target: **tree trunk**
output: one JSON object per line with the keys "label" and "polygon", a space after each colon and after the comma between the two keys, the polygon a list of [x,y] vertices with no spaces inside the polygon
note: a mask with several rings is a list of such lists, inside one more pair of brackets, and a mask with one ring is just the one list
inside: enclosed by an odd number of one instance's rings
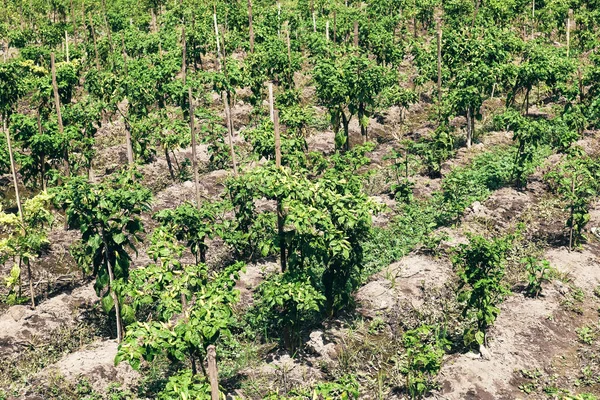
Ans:
{"label": "tree trunk", "polygon": [[357,47],[359,46],[359,34],[358,21],[355,20],[354,23],[354,46]]}
{"label": "tree trunk", "polygon": [[170,175],[172,180],[175,180],[174,172],[172,164],[169,153],[167,148],[163,145],[164,149],[165,156],[167,163]]}
{"label": "tree trunk", "polygon": [[134,158],[132,146],[131,129],[131,127],[127,118],[124,118],[125,131],[126,135],[126,149],[128,164],[130,166],[134,164]]}
{"label": "tree trunk", "polygon": [[191,86],[190,88],[189,86],[188,91],[190,122],[191,141],[192,149],[192,165],[194,177],[195,191],[197,206],[199,208],[201,204],[201,200],[199,188],[199,178],[197,160],[197,154],[196,143],[194,107],[192,92]]}
{"label": "tree trunk", "polygon": [[104,256],[105,254],[105,260],[107,264],[107,268],[109,275],[109,292],[113,299],[115,309],[117,330],[117,342],[121,343],[123,336],[123,329],[120,311],[119,300],[117,295],[114,291],[114,276],[112,266],[108,254],[109,249],[106,241],[103,235],[102,237],[103,243],[104,243],[105,249]]}
{"label": "tree trunk", "polygon": [[344,132],[345,132],[346,140],[344,144],[344,150],[346,150],[346,151],[350,150],[350,144],[349,125],[349,121],[346,117],[344,112],[341,112],[341,115]]}

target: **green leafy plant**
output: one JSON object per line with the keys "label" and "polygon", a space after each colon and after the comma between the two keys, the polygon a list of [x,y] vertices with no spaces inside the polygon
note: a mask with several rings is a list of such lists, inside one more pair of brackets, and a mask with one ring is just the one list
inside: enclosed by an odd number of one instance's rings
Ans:
{"label": "green leafy plant", "polygon": [[542,289],[542,284],[549,281],[549,276],[551,269],[549,262],[546,260],[539,260],[534,257],[528,257],[520,261],[525,264],[526,267],[528,284],[525,290],[527,295],[534,298],[540,296]]}
{"label": "green leafy plant", "polygon": [[82,237],[75,248],[74,255],[79,266],[85,273],[91,273],[96,279],[95,290],[101,298],[104,310],[108,313],[114,309],[117,325],[117,338],[121,341],[123,328],[119,297],[115,291],[115,285],[128,280],[131,257],[128,250],[136,251],[135,243],[140,239],[139,235],[144,232],[142,222],[140,217],[141,213],[150,209],[151,192],[135,181],[139,177],[134,171],[127,171],[97,184],[89,184],[86,179],[79,177],[72,178],[63,190],[56,192],[56,202],[66,208],[69,225],[79,227]]}
{"label": "green leafy plant", "polygon": [[412,399],[422,398],[431,390],[435,387],[434,380],[441,368],[443,355],[445,355],[445,351],[449,349],[450,342],[440,334],[439,329],[433,326],[427,325],[422,325],[415,329],[407,331],[403,336],[403,343],[406,350],[406,359],[402,371],[406,376],[406,391]]}
{"label": "green leafy plant", "polygon": [[49,208],[53,196],[43,192],[28,200],[23,204],[23,213],[22,218],[18,215],[4,212],[0,207],[0,265],[6,265],[7,261],[12,260],[12,267],[9,274],[4,280],[10,292],[8,296],[9,302],[16,302],[21,296],[21,266],[26,265],[30,287],[31,304],[35,306],[34,292],[33,288],[32,263],[40,254],[41,250],[49,244],[48,233],[54,218]]}
{"label": "green leafy plant", "polygon": [[308,276],[302,276],[301,274],[288,271],[284,274],[272,276],[258,287],[254,307],[255,319],[260,321],[261,325],[266,325],[271,332],[282,334],[287,349],[294,353],[300,342],[301,338],[300,334],[303,327],[313,322],[323,306],[325,298],[317,289]]}
{"label": "green leafy plant", "polygon": [[466,328],[463,336],[466,347],[475,343],[483,346],[486,342],[486,335],[488,327],[494,323],[500,311],[498,306],[510,292],[503,280],[505,271],[504,267],[506,255],[512,244],[513,237],[509,236],[489,240],[479,236],[471,236],[469,243],[460,245],[452,259],[453,264],[456,269],[461,282],[458,293],[458,299],[463,305],[463,316],[469,320],[475,320],[475,325]]}

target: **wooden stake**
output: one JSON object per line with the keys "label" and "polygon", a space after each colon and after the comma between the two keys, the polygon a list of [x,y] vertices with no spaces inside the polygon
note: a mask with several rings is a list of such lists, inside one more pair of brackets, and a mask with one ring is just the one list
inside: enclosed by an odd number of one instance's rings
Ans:
{"label": "wooden stake", "polygon": [[[278,233],[280,248],[280,261],[281,271],[285,272],[287,267],[286,256],[286,249],[284,227],[284,220],[281,199],[277,199],[277,217]],[[274,110],[274,134],[276,167],[281,169],[281,146],[280,137],[279,114],[279,110]]]}
{"label": "wooden stake", "polygon": [[106,30],[107,30],[108,42],[109,40],[109,46],[111,53],[114,52],[113,46],[112,35],[111,30],[106,17],[107,13],[106,12],[105,0],[102,0],[103,17]]}
{"label": "wooden stake", "polygon": [[358,21],[354,21],[354,46],[357,47],[358,47],[359,43],[359,34]]}
{"label": "wooden stake", "polygon": [[288,63],[289,69],[291,72],[291,51],[290,38],[290,34],[289,29],[290,31],[289,21],[287,22],[286,31],[286,39],[288,58]]}
{"label": "wooden stake", "polygon": [[574,220],[574,207],[575,189],[575,172],[573,172],[572,179],[572,187],[571,189],[572,193],[572,197],[570,211],[570,218],[571,224],[570,223],[569,243],[569,252],[572,251],[573,246],[573,242]]}
{"label": "wooden stake", "polygon": [[438,77],[437,81],[438,101],[438,106],[441,107],[442,101],[442,94],[441,90],[442,84],[442,35],[441,22],[441,18],[437,20],[437,71]]}
{"label": "wooden stake", "polygon": [[279,169],[281,166],[281,152],[280,135],[279,116],[279,112],[278,110],[274,110],[274,121],[273,119],[274,127],[275,152],[275,157],[276,165]]}
{"label": "wooden stake", "polygon": [[65,41],[66,57],[66,61],[69,62],[70,62],[69,49],[69,42],[68,33],[69,32],[65,31]]}
{"label": "wooden stake", "polygon": [[567,58],[569,57],[570,47],[570,34],[571,22],[573,19],[573,10],[569,8],[566,26],[566,37],[567,45],[566,43],[567,49]]}
{"label": "wooden stake", "polygon": [[233,129],[229,104],[226,92],[222,90],[222,100],[224,104],[225,110],[226,123],[227,125],[229,142],[230,150],[232,161],[234,175],[237,176],[238,172],[237,170],[235,153],[233,143]]}
{"label": "wooden stake", "polygon": [[[127,159],[130,166],[134,164],[134,158],[132,146],[131,131],[131,127],[128,119],[124,114],[123,116],[125,128],[126,148]],[[124,42],[124,37],[125,36],[121,35],[122,50],[122,54],[124,62],[124,71],[126,77],[128,74],[128,62],[126,50]]]}
{"label": "wooden stake", "polygon": [[219,400],[220,393],[218,383],[218,373],[216,359],[216,350],[214,345],[210,345],[207,349],[208,372],[211,389],[211,400]]}
{"label": "wooden stake", "polygon": [[472,145],[472,117],[471,108],[472,107],[468,106],[467,111],[467,138],[466,145],[467,143],[467,148],[470,149]]}
{"label": "wooden stake", "polygon": [[[12,150],[12,146],[11,142],[10,133],[7,127],[7,116],[4,116],[3,121],[3,130],[6,137],[12,176],[15,192],[15,197],[17,204],[18,212],[22,230],[23,235],[26,235],[25,226],[23,218],[23,214],[20,197],[17,178],[16,169]],[[35,309],[35,294],[33,286],[31,267],[29,262],[26,262],[28,273],[29,285],[31,300],[31,304],[33,309]]]}
{"label": "wooden stake", "polygon": [[270,115],[270,119],[273,123],[274,121],[274,104],[273,87],[273,83],[269,81],[268,86],[269,106]]}
{"label": "wooden stake", "polygon": [[220,64],[221,64],[220,60],[221,56],[221,52],[219,36],[219,31],[217,21],[217,17],[216,13],[217,12],[213,13],[213,17],[215,32],[216,38],[217,58],[217,69],[220,70]]}
{"label": "wooden stake", "polygon": [[336,18],[336,11],[334,11],[333,14],[333,42],[335,43],[337,40],[337,35]]}
{"label": "wooden stake", "polygon": [[278,38],[280,38],[281,34],[281,25],[280,21],[281,11],[281,3],[278,2],[277,4],[278,10],[277,18],[278,24]]}
{"label": "wooden stake", "polygon": [[188,95],[190,111],[190,130],[191,134],[192,156],[192,166],[194,175],[195,191],[197,206],[199,208],[201,204],[201,200],[199,188],[199,178],[197,162],[196,136],[195,131],[195,126],[194,105],[193,100],[192,91],[191,87],[188,87]]}
{"label": "wooden stake", "polygon": [[186,85],[187,65],[186,52],[187,54],[187,47],[185,31],[185,24],[186,23],[182,24],[182,43],[183,47],[182,52],[182,65],[181,69],[183,85],[185,86]]}
{"label": "wooden stake", "polygon": [[93,37],[93,41],[95,56],[95,62],[96,68],[99,72],[100,68],[99,59],[98,53],[97,42],[94,25],[93,26],[93,21],[90,14],[89,18],[92,36]]}
{"label": "wooden stake", "polygon": [[253,53],[254,51],[254,38],[253,23],[252,4],[252,0],[248,0],[248,10],[249,24],[250,48],[250,52]]}
{"label": "wooden stake", "polygon": [[[61,111],[60,106],[60,101],[56,76],[55,58],[54,51],[51,54],[51,68],[52,82],[54,97],[54,101],[57,114],[57,121],[60,135],[64,133],[64,129]],[[68,147],[65,150],[65,171],[67,178],[70,174],[70,169],[68,159]]]}
{"label": "wooden stake", "polygon": [[326,27],[325,36],[327,43],[329,40],[329,20],[326,21]]}
{"label": "wooden stake", "polygon": [[[43,152],[42,152],[40,156],[40,175],[42,186],[43,191],[46,192],[47,188],[46,186],[45,175],[45,156]],[[41,120],[40,110],[39,107],[36,111],[38,130],[38,134],[41,136],[43,133],[42,125]]]}

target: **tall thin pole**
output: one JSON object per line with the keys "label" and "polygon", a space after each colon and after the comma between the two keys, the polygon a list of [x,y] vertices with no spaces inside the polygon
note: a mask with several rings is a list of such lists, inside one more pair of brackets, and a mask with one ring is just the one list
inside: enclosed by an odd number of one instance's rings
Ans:
{"label": "tall thin pole", "polygon": [[571,22],[573,19],[573,10],[569,8],[566,26],[566,37],[567,45],[566,43],[567,49],[567,58],[569,57],[570,49],[570,34]]}
{"label": "tall thin pole", "polygon": [[208,372],[211,391],[211,400],[220,400],[220,393],[218,385],[218,373],[216,359],[216,350],[214,344],[207,347]]}
{"label": "tall thin pole", "polygon": [[69,49],[69,40],[68,33],[69,32],[65,31],[65,41],[66,57],[66,61],[69,62],[70,62]]}
{"label": "tall thin pole", "polygon": [[192,166],[194,175],[195,191],[197,207],[200,207],[201,201],[199,187],[199,178],[197,162],[196,136],[195,131],[195,119],[194,112],[195,112],[191,87],[188,87],[188,94],[190,111],[190,130],[191,134],[192,156]]}
{"label": "tall thin pole", "polygon": [[[282,201],[278,197],[277,202],[277,217],[278,233],[280,249],[280,261],[281,271],[285,272],[287,267],[286,254],[286,248],[284,226],[284,218],[283,214]],[[274,135],[276,168],[281,169],[281,145],[280,138],[279,115],[279,111],[274,109]]]}
{"label": "tall thin pole", "polygon": [[[26,233],[19,191],[15,164],[13,154],[11,140],[9,131],[7,128],[7,116],[4,116],[3,121],[3,131],[5,132],[7,143],[11,168],[11,170],[15,192],[15,198],[17,203],[19,218],[21,225],[22,234],[25,235]],[[32,281],[32,276],[31,267],[29,261],[26,261],[25,263],[27,267],[30,293],[31,299],[32,308],[36,309],[35,308],[35,294]]]}
{"label": "tall thin pole", "polygon": [[182,52],[182,70],[181,68],[183,85],[185,86],[186,85],[187,65],[186,52],[187,54],[187,46],[185,30],[185,24],[186,23],[182,24],[182,43],[183,47]]}
{"label": "tall thin pole", "polygon": [[229,105],[226,92],[222,90],[222,100],[224,104],[226,121],[228,133],[229,142],[230,150],[232,161],[234,175],[237,176],[238,172],[237,169],[235,153],[233,143],[233,128],[231,118]]}
{"label": "tall thin pole", "polygon": [[[57,114],[57,120],[59,132],[61,135],[64,133],[64,129],[61,111],[60,106],[60,100],[58,90],[57,80],[56,76],[55,57],[54,52],[51,52],[51,68],[52,82],[54,97],[54,101]],[[70,169],[68,159],[68,145],[65,149],[65,155],[64,153],[65,161],[65,171],[67,178],[70,174]]]}
{"label": "tall thin pole", "polygon": [[273,87],[273,83],[269,81],[268,86],[269,103],[270,119],[273,123],[274,121],[274,104]]}
{"label": "tall thin pole", "polygon": [[254,36],[253,23],[252,4],[252,0],[248,0],[248,14],[249,22],[250,52],[253,53],[254,51]]}
{"label": "tall thin pole", "polygon": [[441,72],[442,64],[442,36],[441,21],[441,17],[437,22],[437,71],[438,77],[437,81],[438,101],[438,106],[441,107],[442,101],[442,94],[441,90],[442,84],[442,76]]}

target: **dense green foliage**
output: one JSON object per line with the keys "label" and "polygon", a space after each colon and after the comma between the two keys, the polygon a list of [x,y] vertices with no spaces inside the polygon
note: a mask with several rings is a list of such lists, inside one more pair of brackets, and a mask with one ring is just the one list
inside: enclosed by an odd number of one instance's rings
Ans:
{"label": "dense green foliage", "polygon": [[[388,0],[332,1],[160,1],[6,0],[0,12],[0,176],[0,264],[6,271],[6,303],[27,302],[21,290],[22,267],[27,267],[32,306],[41,289],[32,283],[47,276],[37,264],[61,234],[54,220],[64,218],[71,244],[65,257],[94,282],[104,312],[110,315],[109,332],[120,341],[116,362],[127,362],[152,383],[138,389],[140,398],[210,398],[210,384],[205,365],[208,346],[216,346],[221,377],[221,395],[233,393],[255,378],[246,374],[254,359],[276,358],[284,353],[303,358],[308,333],[356,318],[356,291],[376,273],[414,250],[452,259],[456,275],[448,284],[457,313],[454,328],[426,318],[411,326],[401,315],[389,324],[395,373],[404,379],[386,381],[384,368],[376,362],[349,376],[330,365],[321,367],[325,381],[292,388],[283,370],[280,388],[258,387],[252,398],[283,399],[347,399],[390,394],[421,398],[434,389],[446,352],[487,344],[488,332],[500,313],[499,305],[510,293],[506,275],[510,247],[521,239],[512,226],[468,235],[469,243],[451,245],[445,229],[464,223],[466,211],[476,202],[484,203],[495,190],[509,187],[535,198],[544,183],[558,199],[568,232],[558,232],[571,251],[585,245],[591,207],[600,193],[600,164],[591,147],[600,126],[600,5],[597,0],[545,1]],[[540,297],[553,266],[527,252],[518,267],[528,296]],[[254,287],[242,287],[245,264],[249,267]],[[489,131],[511,132],[505,136],[486,141]],[[531,174],[545,164],[543,183]],[[389,195],[391,206],[384,206],[381,197]],[[390,333],[378,327],[370,335]],[[17,187],[24,204],[17,204]]]}

